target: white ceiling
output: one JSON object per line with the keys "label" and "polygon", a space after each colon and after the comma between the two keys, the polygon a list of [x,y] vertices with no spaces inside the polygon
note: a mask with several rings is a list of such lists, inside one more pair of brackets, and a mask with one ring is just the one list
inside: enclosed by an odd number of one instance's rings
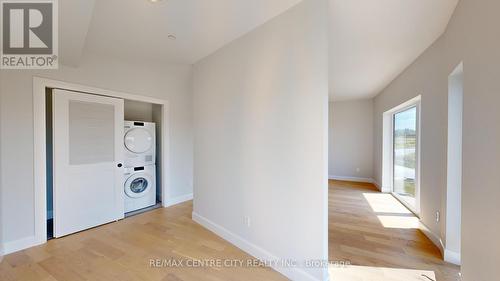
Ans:
{"label": "white ceiling", "polygon": [[94,4],[95,0],[89,0],[69,1],[59,1],[60,16],[59,19],[60,22],[59,27],[59,55],[62,61],[65,65],[74,66],[78,65],[82,56],[86,40],[88,30],[92,17],[94,9]]}
{"label": "white ceiling", "polygon": [[[64,0],[60,2],[60,56],[63,64],[78,66],[84,51],[129,60],[142,60],[192,64],[292,7],[303,0],[165,0],[155,3],[145,0]],[[331,0],[330,85],[330,100],[341,100],[373,97],[383,89],[443,33],[456,5],[458,0]],[[176,35],[176,40],[168,39],[169,34]]]}
{"label": "white ceiling", "polygon": [[[164,0],[153,4],[147,0],[98,0],[95,4],[93,19],[88,34],[86,47],[88,51],[125,58],[136,58],[177,63],[187,63],[192,64],[283,12],[302,0]],[[178,37],[175,41],[168,38],[169,33]]]}
{"label": "white ceiling", "polygon": [[379,93],[420,55],[444,32],[458,1],[459,0],[330,0],[331,17],[330,70],[330,100],[341,100],[373,97]]}

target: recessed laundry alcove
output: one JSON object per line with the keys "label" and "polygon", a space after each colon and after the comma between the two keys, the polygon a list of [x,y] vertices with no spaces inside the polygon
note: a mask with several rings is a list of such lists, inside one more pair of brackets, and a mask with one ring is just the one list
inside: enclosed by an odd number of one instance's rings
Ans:
{"label": "recessed laundry alcove", "polygon": [[[168,139],[168,102],[164,100],[117,92],[42,78],[34,78],[35,122],[35,161],[35,174],[39,176],[35,184],[35,207],[37,215],[35,226],[37,241],[40,244],[54,237],[60,237],[106,223],[117,221],[126,217],[168,205]],[[153,132],[149,138],[152,147],[151,162],[145,163],[140,162],[133,167],[126,165],[125,124],[133,124]],[[129,183],[133,175],[137,179],[138,193],[148,191],[148,202],[136,204],[131,208],[125,209],[126,201],[143,200],[140,196],[126,197],[125,184]],[[92,165],[109,168],[97,169],[97,173],[89,172]],[[73,177],[80,177],[75,184],[71,183]],[[99,178],[107,174],[108,179]],[[140,190],[141,183],[145,188]],[[79,174],[78,167],[83,171]],[[61,169],[65,164],[67,169]]]}

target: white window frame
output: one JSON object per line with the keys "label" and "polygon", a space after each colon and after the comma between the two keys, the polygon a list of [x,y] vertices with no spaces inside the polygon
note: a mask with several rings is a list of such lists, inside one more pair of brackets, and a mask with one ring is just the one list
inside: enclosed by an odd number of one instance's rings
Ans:
{"label": "white window frame", "polygon": [[[420,95],[404,103],[389,110],[384,113],[384,127],[386,127],[390,130],[384,130],[384,143],[389,144],[383,150],[383,157],[384,161],[383,166],[384,181],[383,186],[383,191],[391,194],[407,208],[418,217],[420,217],[421,179],[420,180],[421,170],[421,97]],[[402,199],[398,194],[394,192],[394,116],[399,113],[403,112],[414,107],[416,108],[417,120],[416,132],[417,134],[416,157],[415,180],[416,191],[415,198],[415,206],[412,206]]]}

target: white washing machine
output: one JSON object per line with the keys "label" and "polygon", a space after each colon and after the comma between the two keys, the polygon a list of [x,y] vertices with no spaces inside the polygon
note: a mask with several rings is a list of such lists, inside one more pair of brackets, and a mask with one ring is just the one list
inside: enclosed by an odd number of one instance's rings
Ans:
{"label": "white washing machine", "polygon": [[125,168],[125,182],[124,187],[125,209],[125,213],[134,211],[152,206],[156,204],[156,165],[149,165],[147,166]]}
{"label": "white washing machine", "polygon": [[156,164],[156,157],[155,153],[156,147],[155,123],[132,121],[124,121],[124,140],[125,154],[124,167],[139,167]]}

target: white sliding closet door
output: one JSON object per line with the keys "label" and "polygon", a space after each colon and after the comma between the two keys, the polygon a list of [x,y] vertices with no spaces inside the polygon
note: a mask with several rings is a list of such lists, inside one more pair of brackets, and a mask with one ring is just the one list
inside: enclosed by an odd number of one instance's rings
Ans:
{"label": "white sliding closet door", "polygon": [[53,169],[54,223],[54,237],[60,237],[97,226],[121,219],[124,215],[123,182],[123,137],[124,101],[120,99],[60,90],[53,90],[53,154],[54,165]]}

